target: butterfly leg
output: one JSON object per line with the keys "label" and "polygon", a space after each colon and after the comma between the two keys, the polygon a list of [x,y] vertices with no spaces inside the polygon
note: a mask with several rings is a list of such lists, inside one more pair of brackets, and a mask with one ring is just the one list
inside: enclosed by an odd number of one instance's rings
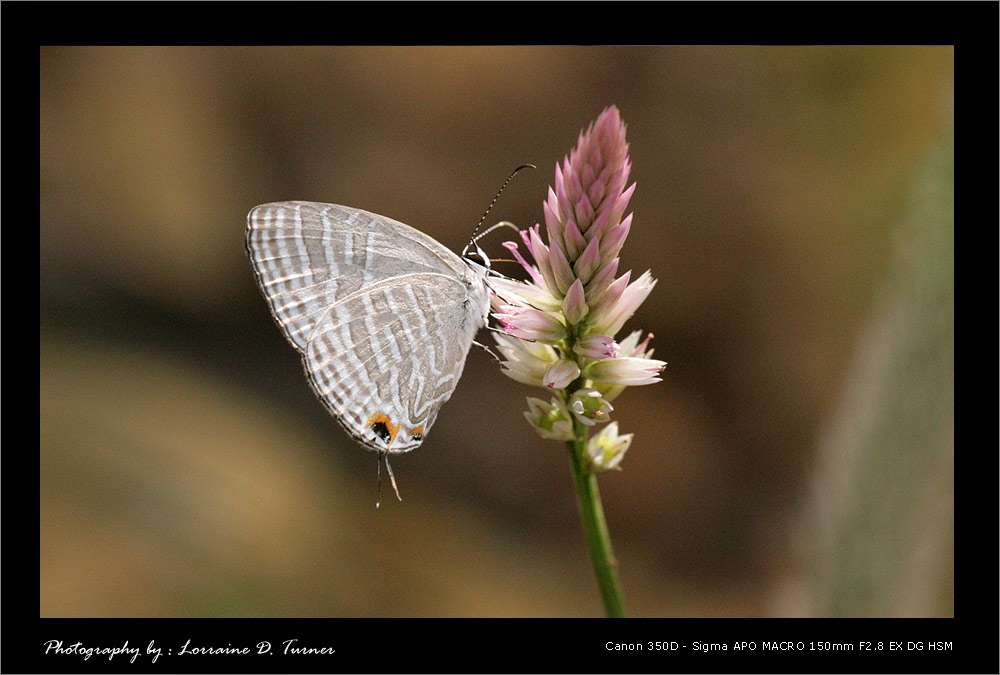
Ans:
{"label": "butterfly leg", "polygon": [[473,340],[472,344],[476,345],[486,351],[493,359],[498,366],[502,363],[500,359],[489,347],[474,340]]}
{"label": "butterfly leg", "polygon": [[[508,281],[515,282],[519,282],[520,280],[508,276],[496,270],[495,271],[491,267],[488,271],[489,276],[494,276],[502,279]],[[513,261],[503,260],[503,262],[517,262]],[[492,262],[500,262],[500,260],[495,260]],[[487,280],[487,284],[489,287],[488,278]],[[491,286],[491,290],[493,290]]]}
{"label": "butterfly leg", "polygon": [[[490,331],[506,336],[511,337],[509,334],[502,329],[487,325],[484,328]],[[533,343],[537,341],[533,339],[520,338],[516,338],[524,342]],[[474,344],[478,344],[474,340]]]}

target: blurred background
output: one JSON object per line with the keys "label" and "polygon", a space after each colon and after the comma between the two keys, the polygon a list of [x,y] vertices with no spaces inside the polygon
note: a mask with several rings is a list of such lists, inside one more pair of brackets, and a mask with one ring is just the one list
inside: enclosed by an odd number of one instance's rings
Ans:
{"label": "blurred background", "polygon": [[[634,616],[953,616],[953,50],[949,47],[598,47],[242,48],[41,47],[40,58],[40,616],[334,616],[601,616],[602,609],[583,541],[565,447],[538,438],[520,414],[533,390],[505,378],[481,349],[470,352],[463,379],[420,450],[393,462],[403,501],[385,498],[376,512],[376,460],[348,438],[310,392],[299,359],[272,321],[243,248],[246,213],[259,203],[294,199],[333,202],[370,210],[415,226],[458,252],[505,177],[520,163],[539,166],[512,181],[489,218],[534,225],[556,165],[606,105],[618,105],[631,143],[634,221],[621,269],[650,270],[660,283],[626,328],[652,331],[657,357],[669,362],[660,384],[630,389],[615,402],[615,419],[636,437],[621,470],[599,481],[629,609]],[[499,232],[483,242],[496,257],[504,255]]]}

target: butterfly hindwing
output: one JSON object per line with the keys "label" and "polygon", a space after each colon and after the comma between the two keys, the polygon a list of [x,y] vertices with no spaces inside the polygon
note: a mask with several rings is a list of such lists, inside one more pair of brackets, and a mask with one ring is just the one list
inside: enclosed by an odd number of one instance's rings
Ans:
{"label": "butterfly hindwing", "polygon": [[444,274],[416,273],[377,283],[332,306],[310,338],[303,360],[315,392],[357,441],[373,449],[402,452],[418,447],[458,383],[475,332],[482,323],[471,320],[462,303],[467,290],[465,284]]}

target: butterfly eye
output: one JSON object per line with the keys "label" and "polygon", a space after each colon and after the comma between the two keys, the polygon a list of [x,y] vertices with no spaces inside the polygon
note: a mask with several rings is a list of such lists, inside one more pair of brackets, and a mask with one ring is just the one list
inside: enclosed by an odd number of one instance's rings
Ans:
{"label": "butterfly eye", "polygon": [[475,241],[471,241],[463,252],[463,257],[464,259],[475,263],[483,267],[490,268],[490,259]]}

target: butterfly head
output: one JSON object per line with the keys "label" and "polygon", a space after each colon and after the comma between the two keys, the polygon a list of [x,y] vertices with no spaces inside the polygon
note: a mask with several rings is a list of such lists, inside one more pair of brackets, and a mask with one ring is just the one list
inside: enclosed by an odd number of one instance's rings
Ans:
{"label": "butterfly head", "polygon": [[488,269],[490,268],[490,258],[482,249],[478,244],[476,238],[470,240],[462,253],[462,258],[467,261],[479,265]]}

